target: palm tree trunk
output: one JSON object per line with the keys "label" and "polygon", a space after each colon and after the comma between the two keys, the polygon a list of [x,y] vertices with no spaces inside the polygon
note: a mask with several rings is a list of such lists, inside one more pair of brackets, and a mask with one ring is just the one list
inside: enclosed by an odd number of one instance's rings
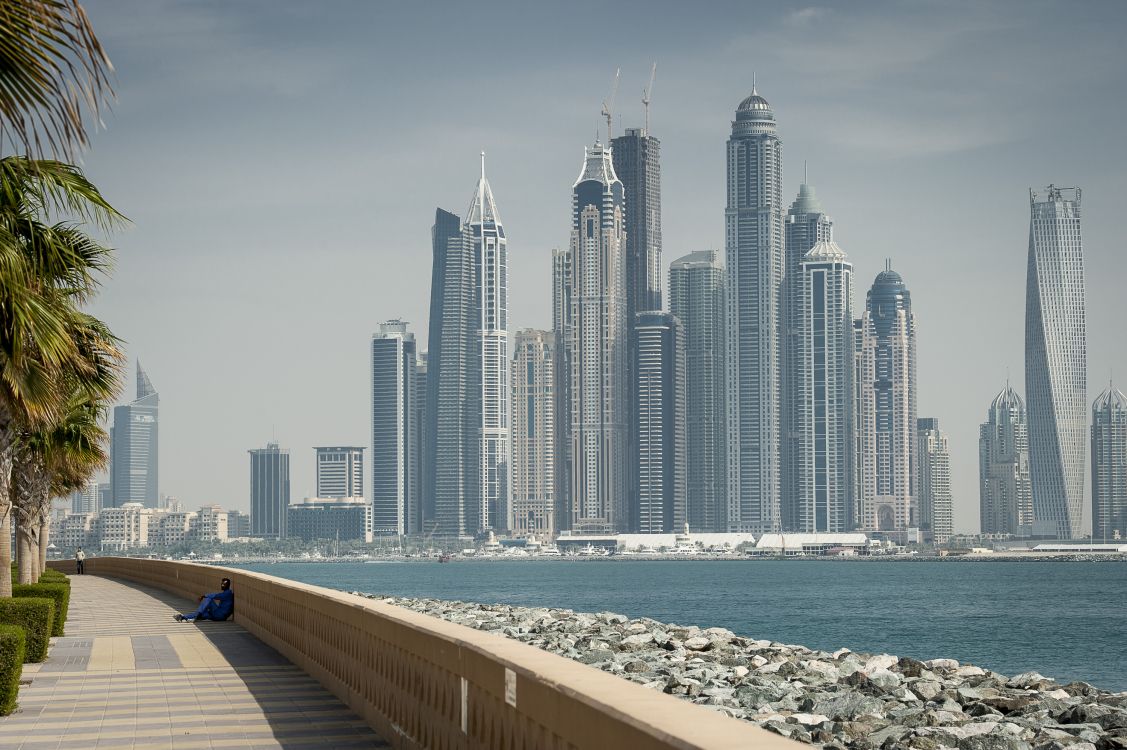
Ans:
{"label": "palm tree trunk", "polygon": [[11,555],[11,519],[12,515],[11,492],[11,478],[13,463],[13,443],[14,435],[11,429],[12,423],[8,410],[0,406],[0,598],[12,597]]}
{"label": "palm tree trunk", "polygon": [[16,530],[18,573],[18,581],[21,585],[34,583],[34,563],[38,561],[31,558],[38,558],[37,548],[33,553],[33,545],[28,526],[23,523],[19,523]]}
{"label": "palm tree trunk", "polygon": [[41,521],[39,533],[39,560],[37,581],[42,575],[46,568],[51,520],[50,515],[46,515]]}

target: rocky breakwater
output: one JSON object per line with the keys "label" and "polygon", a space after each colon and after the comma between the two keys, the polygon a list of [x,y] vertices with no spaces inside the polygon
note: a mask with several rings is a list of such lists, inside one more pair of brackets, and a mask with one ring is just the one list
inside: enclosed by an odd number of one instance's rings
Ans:
{"label": "rocky breakwater", "polygon": [[904,657],[856,653],[846,649],[830,652],[739,636],[725,629],[675,625],[609,613],[587,614],[566,610],[466,603],[428,599],[388,598],[359,594],[477,629],[495,632],[739,718],[746,719],[783,736],[822,747],[879,750],[1027,750],[1127,750],[1127,693],[1108,693],[1080,681],[1062,685],[1035,672],[1009,677],[950,659],[917,660]]}

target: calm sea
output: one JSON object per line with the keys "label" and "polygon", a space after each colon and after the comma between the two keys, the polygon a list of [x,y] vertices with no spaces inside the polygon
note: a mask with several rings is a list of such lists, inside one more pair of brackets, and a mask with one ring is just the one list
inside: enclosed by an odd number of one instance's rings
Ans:
{"label": "calm sea", "polygon": [[269,574],[332,588],[387,595],[566,608],[586,612],[611,611],[673,623],[724,627],[743,635],[828,650],[841,648],[925,658],[953,658],[1011,675],[1032,669],[1062,681],[1082,680],[1109,690],[1127,690],[1127,563],[1002,562],[659,561],[549,560],[545,561],[488,561],[372,563],[285,563],[243,566]]}

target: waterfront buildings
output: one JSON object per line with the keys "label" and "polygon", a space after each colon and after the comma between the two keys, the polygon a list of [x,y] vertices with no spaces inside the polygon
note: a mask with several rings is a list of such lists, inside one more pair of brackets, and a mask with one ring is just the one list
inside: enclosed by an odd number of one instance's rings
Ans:
{"label": "waterfront buildings", "polygon": [[889,265],[876,278],[867,296],[866,309],[861,320],[861,352],[858,375],[860,392],[857,425],[859,436],[860,506],[857,515],[858,526],[863,530],[899,531],[918,526],[919,521],[915,493],[916,411],[916,325],[909,292],[901,277]]}
{"label": "waterfront buildings", "polygon": [[555,389],[554,402],[555,427],[554,431],[555,445],[554,449],[555,513],[557,528],[563,530],[571,528],[572,505],[571,498],[571,425],[570,421],[571,363],[570,351],[572,308],[572,269],[570,249],[556,249],[552,252],[552,297]]}
{"label": "waterfront buildings", "polygon": [[349,446],[335,446],[331,447],[315,447],[316,459],[316,479],[317,497],[350,497],[363,496],[363,447]]}
{"label": "waterfront buildings", "polygon": [[939,420],[934,418],[918,418],[917,423],[917,496],[919,511],[919,525],[924,535],[937,545],[944,545],[953,534],[953,502],[950,473],[950,455],[947,434],[939,429]]}
{"label": "waterfront buildings", "polygon": [[980,485],[980,533],[1022,536],[1028,536],[1032,533],[1033,515],[1027,420],[1025,404],[1015,390],[1007,383],[1006,387],[992,400],[986,422],[980,426],[979,451]]}
{"label": "waterfront buildings", "polygon": [[1127,539],[1127,397],[1110,383],[1108,388],[1093,402],[1091,435],[1092,455],[1092,496],[1093,540],[1116,540]]}
{"label": "waterfront buildings", "polygon": [[127,405],[115,406],[113,413],[113,426],[111,432],[111,505],[118,508],[126,503],[138,503],[150,507],[156,507],[159,498],[158,483],[158,394],[138,360],[136,367],[136,399]]}
{"label": "waterfront buildings", "polygon": [[569,370],[568,407],[570,477],[568,483],[569,527],[579,532],[609,533],[624,530],[627,520],[629,409],[627,399],[628,358],[624,248],[624,188],[616,176],[609,151],[597,142],[586,150],[580,173],[573,187],[570,259],[559,262],[571,270],[559,298],[571,300],[561,336],[557,335],[557,344],[567,348],[565,356]]}
{"label": "waterfront buildings", "polygon": [[484,529],[503,529],[508,519],[511,488],[509,472],[510,438],[510,402],[507,306],[507,240],[490,186],[485,176],[483,154],[481,174],[464,223],[455,215],[438,208],[432,234],[433,257],[428,365],[424,463],[435,468],[426,478],[424,516],[428,524],[441,534],[472,535]]}
{"label": "waterfront buildings", "polygon": [[286,514],[290,499],[290,481],[289,450],[280,448],[276,442],[269,442],[264,449],[250,449],[250,496],[251,536],[267,539],[286,538]]}
{"label": "waterfront buildings", "polygon": [[98,516],[98,524],[99,546],[102,551],[123,551],[135,548],[150,546],[150,520],[158,511],[135,501],[110,508],[104,508]]}
{"label": "waterfront buildings", "polygon": [[716,250],[693,252],[673,262],[669,272],[669,293],[670,311],[682,324],[685,334],[686,356],[686,468],[687,518],[691,529],[700,532],[724,532],[727,527],[727,481],[725,409],[725,304],[724,270]]}
{"label": "waterfront buildings", "polygon": [[1085,290],[1081,230],[1081,191],[1077,188],[1063,189],[1050,185],[1043,195],[1030,189],[1031,212],[1027,276],[1025,370],[1035,534],[1067,539],[1081,535],[1086,439],[1086,357]]}
{"label": "waterfront buildings", "polygon": [[794,498],[783,497],[791,507],[788,524],[796,531],[810,533],[826,532],[839,533],[852,529],[854,512],[853,456],[854,406],[854,371],[852,291],[852,265],[840,247],[831,240],[819,240],[802,258],[799,273],[801,281],[788,307],[801,312],[797,345],[789,347],[791,358],[788,367],[794,389],[787,402],[794,405],[788,428],[788,468],[792,474]]}
{"label": "waterfront buildings", "polygon": [[680,322],[672,313],[641,312],[634,317],[634,364],[633,368],[635,403],[635,504],[631,511],[632,531],[643,533],[666,533],[683,529],[686,519],[687,491],[686,483],[685,348],[684,332]]}
{"label": "waterfront buildings", "polygon": [[306,498],[288,505],[287,524],[289,536],[307,542],[315,540],[329,540],[338,541],[361,540],[368,543],[373,542],[373,507],[363,498]]}
{"label": "waterfront buildings", "polygon": [[772,109],[753,87],[753,93],[739,104],[727,146],[727,203],[725,218],[728,322],[727,370],[728,490],[728,527],[730,531],[771,532],[780,528],[780,362],[781,302],[784,267],[783,247],[782,150]]}
{"label": "waterfront buildings", "polygon": [[[374,534],[399,535],[419,532],[422,527],[419,491],[419,443],[417,431],[417,358],[415,340],[406,323],[400,320],[390,320],[380,325],[371,342],[372,495]],[[359,497],[361,492],[348,495],[324,494],[319,492],[318,497]]]}
{"label": "waterfront buildings", "polygon": [[523,537],[551,538],[558,530],[556,522],[556,458],[555,412],[556,350],[553,334],[549,331],[522,329],[516,333],[512,366],[512,516],[509,527],[514,536]]}
{"label": "waterfront buildings", "polygon": [[804,429],[800,411],[803,407],[803,330],[805,306],[809,301],[803,294],[802,260],[817,243],[833,241],[833,222],[823,210],[812,188],[804,177],[803,183],[785,218],[785,238],[783,311],[780,462],[781,470],[781,522],[784,529],[791,531],[808,531],[799,520],[799,509],[803,502],[801,491]]}

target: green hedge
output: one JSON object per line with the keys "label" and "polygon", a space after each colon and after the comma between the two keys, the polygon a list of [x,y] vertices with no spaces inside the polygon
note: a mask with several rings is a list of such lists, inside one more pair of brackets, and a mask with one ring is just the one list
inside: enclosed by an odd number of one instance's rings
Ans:
{"label": "green hedge", "polygon": [[16,709],[19,686],[25,652],[25,630],[17,625],[0,624],[0,715],[9,715]]}
{"label": "green hedge", "polygon": [[54,621],[51,636],[63,636],[69,607],[70,588],[68,584],[55,583],[19,584],[13,584],[13,597],[45,597],[54,600],[56,606],[54,616]]}
{"label": "green hedge", "polygon": [[[0,624],[15,625],[21,627],[25,633],[25,658],[30,662],[42,662],[47,655],[56,605],[55,600],[48,598],[0,598]],[[0,686],[0,693],[4,689]]]}
{"label": "green hedge", "polygon": [[71,582],[69,576],[60,571],[48,568],[49,569],[44,570],[39,580],[39,583],[61,583],[69,586]]}

